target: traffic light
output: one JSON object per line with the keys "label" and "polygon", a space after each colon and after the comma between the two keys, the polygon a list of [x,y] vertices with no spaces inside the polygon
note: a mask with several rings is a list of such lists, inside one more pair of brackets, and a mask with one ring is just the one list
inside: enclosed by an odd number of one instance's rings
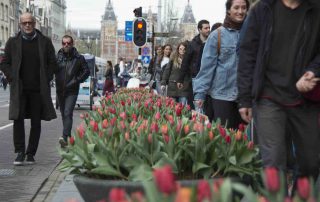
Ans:
{"label": "traffic light", "polygon": [[138,18],[134,21],[133,36],[133,41],[136,46],[141,47],[145,45],[146,44],[147,36],[147,25],[146,21],[142,18]]}

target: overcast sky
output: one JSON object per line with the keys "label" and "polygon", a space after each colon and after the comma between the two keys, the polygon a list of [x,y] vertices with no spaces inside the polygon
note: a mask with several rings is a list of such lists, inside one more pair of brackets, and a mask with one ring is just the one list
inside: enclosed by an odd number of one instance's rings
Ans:
{"label": "overcast sky", "polygon": [[[109,0],[66,0],[67,4],[67,23],[71,25],[72,28],[100,28],[101,17],[104,13],[106,5]],[[223,21],[225,14],[225,0],[190,0],[190,4],[191,4],[196,21],[203,19],[208,19],[211,25],[218,21],[221,22]],[[134,18],[133,9],[142,6],[144,13],[148,11],[150,5],[153,13],[157,13],[157,6],[158,0],[111,0],[116,15],[118,20],[118,29],[124,29],[124,22],[128,20],[133,20]],[[178,16],[180,19],[187,4],[188,0],[161,0],[164,1],[173,1],[178,11]]]}

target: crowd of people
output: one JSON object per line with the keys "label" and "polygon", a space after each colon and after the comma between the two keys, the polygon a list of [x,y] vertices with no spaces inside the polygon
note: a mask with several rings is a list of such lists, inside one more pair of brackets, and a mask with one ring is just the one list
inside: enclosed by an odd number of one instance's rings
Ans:
{"label": "crowd of people", "polygon": [[[250,8],[249,0],[226,0],[226,14],[223,23],[215,23],[210,30],[210,23],[206,20],[200,20],[197,27],[199,32],[192,40],[179,43],[175,49],[169,44],[154,47],[156,54],[152,59],[147,71],[150,76],[150,85],[159,95],[171,97],[184,105],[190,105],[192,109],[207,115],[210,121],[218,121],[225,127],[237,129],[240,124],[254,124],[255,143],[259,146],[264,167],[272,166],[284,171],[288,168],[286,154],[292,154],[296,177],[307,176],[316,180],[319,174],[320,156],[320,141],[319,106],[320,98],[315,97],[311,100],[306,95],[317,89],[320,73],[320,0],[261,0]],[[14,120],[14,139],[15,151],[18,155],[14,165],[21,165],[26,155],[28,163],[33,163],[39,140],[42,120],[50,120],[56,117],[52,104],[48,84],[55,73],[59,103],[64,103],[60,109],[63,121],[63,134],[60,140],[62,147],[66,144],[72,125],[72,114],[79,85],[88,76],[87,67],[73,46],[73,39],[69,36],[63,37],[61,49],[56,59],[51,41],[35,29],[34,17],[30,14],[23,14],[20,20],[21,32],[7,42],[4,59],[0,67],[11,86],[11,93],[9,118]],[[145,71],[141,61],[136,59],[129,65],[124,58],[119,58],[118,63],[113,66],[111,60],[107,62],[103,95],[115,91],[119,87],[126,87],[131,73],[140,74]],[[59,81],[59,75],[65,73],[62,67],[70,60],[76,61],[67,83]],[[25,150],[24,129],[24,118],[31,118],[31,127],[29,145]],[[23,57],[14,57],[18,54],[14,47],[20,45]]]}

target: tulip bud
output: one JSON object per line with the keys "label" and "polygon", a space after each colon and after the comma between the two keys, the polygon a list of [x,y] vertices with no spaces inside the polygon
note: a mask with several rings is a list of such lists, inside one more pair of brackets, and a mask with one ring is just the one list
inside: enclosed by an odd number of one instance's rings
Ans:
{"label": "tulip bud", "polygon": [[187,124],[185,125],[184,126],[184,133],[187,134],[189,133],[190,129],[189,125]]}
{"label": "tulip bud", "polygon": [[235,135],[235,139],[238,141],[240,141],[242,138],[242,134],[241,130],[238,130]]}
{"label": "tulip bud", "polygon": [[170,140],[170,137],[168,135],[164,134],[163,137],[165,142],[168,144]]}
{"label": "tulip bud", "polygon": [[77,131],[78,135],[80,138],[80,139],[84,139],[83,138],[85,131],[83,124],[79,124],[81,125],[77,127]]}
{"label": "tulip bud", "polygon": [[228,134],[226,137],[225,135],[225,139],[226,143],[230,144],[231,142],[231,138]]}
{"label": "tulip bud", "polygon": [[270,167],[265,169],[265,175],[266,185],[267,189],[271,192],[275,192],[279,191],[280,187],[280,183],[278,171],[276,168]]}
{"label": "tulip bud", "polygon": [[250,151],[251,150],[254,148],[254,144],[253,141],[249,141],[251,142],[248,142],[247,147]]}
{"label": "tulip bud", "polygon": [[158,169],[155,169],[153,173],[155,182],[158,188],[161,192],[166,194],[170,194],[176,191],[176,184],[174,175],[173,175],[171,167],[168,165]]}
{"label": "tulip bud", "polygon": [[120,188],[112,188],[109,194],[109,202],[117,202],[126,201],[126,194],[124,190]]}
{"label": "tulip bud", "polygon": [[209,139],[212,140],[213,140],[214,136],[213,131],[210,130],[208,134],[209,135]]}
{"label": "tulip bud", "polygon": [[94,132],[98,131],[98,123],[96,121],[92,120],[90,122],[90,126],[92,127],[93,131],[96,131]]}
{"label": "tulip bud", "polygon": [[148,137],[148,141],[151,145],[152,141],[152,134],[149,134]]}
{"label": "tulip bud", "polygon": [[209,183],[205,180],[200,180],[200,181],[197,186],[197,198],[199,202],[200,200],[200,202],[206,199],[209,201],[211,201],[211,189]]}
{"label": "tulip bud", "polygon": [[69,143],[70,145],[74,145],[75,141],[74,137],[72,135],[69,139]]}
{"label": "tulip bud", "polygon": [[126,116],[127,118],[126,113],[127,112],[122,112],[118,115],[124,120],[126,120]]}
{"label": "tulip bud", "polygon": [[220,125],[218,125],[218,129],[220,133],[221,136],[224,137],[226,136],[226,130]]}
{"label": "tulip bud", "polygon": [[168,128],[167,124],[163,124],[161,127],[161,130],[162,134],[168,134]]}
{"label": "tulip bud", "polygon": [[161,117],[161,115],[159,111],[155,114],[155,120],[159,120]]}
{"label": "tulip bud", "polygon": [[299,196],[304,200],[307,200],[310,196],[310,190],[311,190],[308,178],[304,177],[303,178],[299,178],[297,181],[297,188]]}
{"label": "tulip bud", "polygon": [[175,197],[175,202],[191,202],[192,193],[192,189],[190,188],[189,188],[182,187],[178,189],[176,199]]}
{"label": "tulip bud", "polygon": [[102,128],[104,128],[104,129],[108,127],[108,120],[106,119],[104,119],[102,123]]}
{"label": "tulip bud", "polygon": [[125,132],[125,139],[128,141],[130,138],[130,136],[129,132]]}
{"label": "tulip bud", "polygon": [[82,112],[80,115],[81,120],[82,119],[86,118],[85,117],[85,116]]}
{"label": "tulip bud", "polygon": [[238,131],[239,130],[243,132],[245,129],[245,125],[242,123],[240,123],[238,127]]}
{"label": "tulip bud", "polygon": [[92,108],[93,111],[96,111],[97,107],[96,105],[93,105]]}
{"label": "tulip bud", "polygon": [[151,130],[151,132],[158,132],[159,130],[158,124],[156,123],[152,123],[150,128]]}
{"label": "tulip bud", "polygon": [[137,116],[134,112],[131,116],[134,121],[137,121]]}

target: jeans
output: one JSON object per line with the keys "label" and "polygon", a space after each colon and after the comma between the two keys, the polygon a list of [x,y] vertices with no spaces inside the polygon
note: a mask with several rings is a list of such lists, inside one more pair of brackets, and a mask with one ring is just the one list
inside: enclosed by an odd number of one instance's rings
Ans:
{"label": "jeans", "polygon": [[72,126],[73,122],[73,111],[76,104],[77,99],[78,95],[67,95],[63,96],[58,94],[58,97],[60,106],[60,110],[62,118],[63,126],[63,137],[67,142],[68,137],[72,136],[71,135]]}
{"label": "jeans", "polygon": [[31,118],[31,125],[30,132],[29,141],[26,153],[28,154],[35,155],[38,147],[40,137],[41,129],[41,109],[42,111],[41,102],[41,97],[40,92],[23,92],[21,96],[20,104],[19,108],[20,112],[18,120],[14,120],[13,131],[13,138],[15,150],[15,154],[19,152],[25,153],[25,131],[24,120],[26,116]]}
{"label": "jeans", "polygon": [[186,97],[178,97],[178,102],[181,103],[186,106],[188,103],[188,98]]}
{"label": "jeans", "polygon": [[319,156],[320,152],[320,131],[319,118],[320,110],[318,106],[305,104],[305,105],[293,107],[285,107],[275,103],[267,99],[261,99],[254,107],[256,119],[256,125],[259,145],[261,153],[263,164],[265,167],[270,166],[276,167],[285,171],[287,167],[287,143],[293,141],[298,168],[298,176],[312,176],[316,182],[319,172],[319,166],[320,160]]}

